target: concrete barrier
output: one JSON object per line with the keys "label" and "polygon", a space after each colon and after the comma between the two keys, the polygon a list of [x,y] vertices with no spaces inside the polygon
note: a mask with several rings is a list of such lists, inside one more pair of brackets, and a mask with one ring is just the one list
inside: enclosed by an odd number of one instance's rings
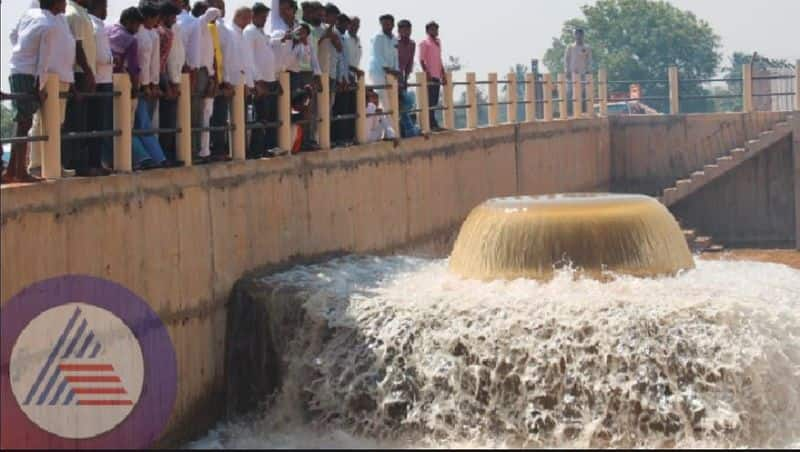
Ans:
{"label": "concrete barrier", "polygon": [[676,180],[687,178],[694,172],[735,148],[743,145],[746,140],[756,138],[759,133],[786,119],[787,113],[756,112],[752,113],[733,113],[667,116],[632,116],[611,118],[611,134],[610,141],[612,165],[612,190],[616,192],[639,193],[657,196],[666,188],[673,186]]}
{"label": "concrete barrier", "polygon": [[533,123],[442,134],[403,141],[398,149],[387,143],[271,160],[239,162],[88,179],[67,179],[26,186],[2,188],[0,298],[4,304],[20,290],[38,281],[66,274],[81,274],[104,278],[124,286],[148,302],[167,327],[176,352],[178,368],[177,402],[160,444],[171,444],[209,426],[224,409],[225,305],[234,283],[250,270],[338,252],[386,252],[454,230],[474,206],[490,197],[568,191],[608,191],[611,178],[608,120],[600,119],[552,123]]}

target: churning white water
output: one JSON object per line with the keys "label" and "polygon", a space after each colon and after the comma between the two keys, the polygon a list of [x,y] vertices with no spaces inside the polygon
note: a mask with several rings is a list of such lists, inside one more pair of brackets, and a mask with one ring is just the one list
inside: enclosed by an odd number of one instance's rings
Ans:
{"label": "churning white water", "polygon": [[652,279],[620,277],[606,283],[579,278],[569,270],[561,271],[547,284],[529,280],[484,282],[463,280],[447,271],[447,261],[397,257],[346,257],[315,266],[300,267],[266,279],[271,285],[301,287],[307,316],[291,354],[284,387],[261,416],[220,426],[192,447],[245,448],[336,447],[372,448],[406,446],[459,447],[785,447],[800,442],[800,272],[781,265],[727,261],[697,261],[697,268],[672,278]]}

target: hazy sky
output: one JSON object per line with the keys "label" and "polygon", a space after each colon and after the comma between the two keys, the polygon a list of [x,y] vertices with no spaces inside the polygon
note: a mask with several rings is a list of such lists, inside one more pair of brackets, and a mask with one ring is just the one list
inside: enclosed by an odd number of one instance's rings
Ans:
{"label": "hazy sky", "polygon": [[[409,18],[414,25],[414,38],[419,40],[424,33],[424,24],[433,18],[440,24],[445,54],[460,56],[467,70],[483,74],[489,72],[506,73],[513,63],[529,63],[532,58],[542,58],[554,37],[559,35],[562,25],[566,20],[580,15],[580,7],[594,0],[493,0],[489,2],[472,0],[339,0],[334,2],[347,14],[360,16],[362,20],[362,38],[370,38],[379,31],[378,17],[387,11],[399,18]],[[783,58],[794,61],[800,57],[800,41],[797,37],[797,20],[800,15],[800,0],[668,0],[679,8],[691,10],[699,17],[710,22],[722,39],[724,53],[728,55],[735,50],[754,51],[773,58]],[[6,64],[10,50],[8,35],[24,8],[30,4],[30,0],[0,0],[0,27],[2,34],[2,61]],[[138,0],[110,0],[109,21],[116,19],[125,7],[138,3]],[[238,6],[253,4],[253,0],[227,0],[227,7],[230,12]],[[2,86],[6,90],[8,75],[4,65],[2,71]]]}

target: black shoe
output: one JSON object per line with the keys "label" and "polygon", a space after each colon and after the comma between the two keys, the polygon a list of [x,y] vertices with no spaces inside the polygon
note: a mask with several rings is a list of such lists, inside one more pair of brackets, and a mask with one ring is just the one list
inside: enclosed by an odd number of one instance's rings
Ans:
{"label": "black shoe", "polygon": [[201,157],[197,156],[193,158],[193,165],[202,165],[209,164],[210,162],[210,158],[208,157]]}
{"label": "black shoe", "polygon": [[160,165],[164,168],[174,168],[181,167],[185,165],[185,162],[176,160],[166,160]]}

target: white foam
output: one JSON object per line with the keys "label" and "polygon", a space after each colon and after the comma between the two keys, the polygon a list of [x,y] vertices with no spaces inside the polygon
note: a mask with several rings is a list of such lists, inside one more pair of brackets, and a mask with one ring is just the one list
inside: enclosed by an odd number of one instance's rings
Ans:
{"label": "white foam", "polygon": [[222,426],[194,447],[341,447],[372,448],[406,446],[552,446],[715,447],[788,446],[800,439],[800,272],[778,264],[697,261],[697,268],[673,278],[643,279],[622,276],[608,283],[576,278],[574,271],[562,271],[548,284],[529,280],[484,282],[463,280],[447,272],[446,261],[409,258],[346,257],[315,266],[297,268],[265,279],[268,283],[304,287],[308,325],[292,355],[293,365],[282,399],[259,420]]}

